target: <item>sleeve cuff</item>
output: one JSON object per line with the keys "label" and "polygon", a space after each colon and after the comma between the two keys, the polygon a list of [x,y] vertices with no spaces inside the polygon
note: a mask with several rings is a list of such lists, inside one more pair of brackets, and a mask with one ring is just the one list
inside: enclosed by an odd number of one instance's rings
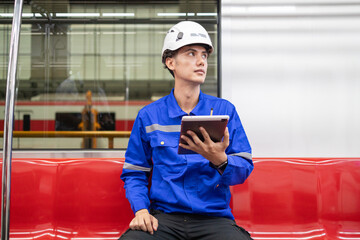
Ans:
{"label": "sleeve cuff", "polygon": [[148,209],[149,211],[149,205],[145,203],[147,202],[142,201],[136,201],[138,202],[134,202],[132,205],[132,209],[134,214],[138,211],[142,209]]}

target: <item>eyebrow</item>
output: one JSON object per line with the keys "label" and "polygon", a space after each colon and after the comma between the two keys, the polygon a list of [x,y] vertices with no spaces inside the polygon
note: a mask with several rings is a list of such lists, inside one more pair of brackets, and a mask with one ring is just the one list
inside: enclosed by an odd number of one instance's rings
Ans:
{"label": "eyebrow", "polygon": [[[199,52],[195,49],[191,48],[188,49],[184,52],[192,51]],[[204,53],[208,54],[209,53],[205,50],[200,52]]]}

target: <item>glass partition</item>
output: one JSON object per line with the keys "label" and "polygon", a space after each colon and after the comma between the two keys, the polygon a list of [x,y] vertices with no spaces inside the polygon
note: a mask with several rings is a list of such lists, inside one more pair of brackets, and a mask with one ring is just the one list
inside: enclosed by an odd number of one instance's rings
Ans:
{"label": "glass partition", "polygon": [[[83,1],[65,0],[61,1],[38,0],[25,3],[23,10],[23,17],[20,40],[16,93],[15,120],[13,149],[107,149],[111,140],[114,148],[126,148],[128,139],[125,131],[130,131],[138,111],[144,106],[168,94],[173,87],[174,81],[169,72],[165,70],[161,62],[161,47],[167,30],[174,24],[182,20],[193,20],[202,24],[210,33],[215,49],[209,60],[209,67],[206,81],[202,88],[203,92],[216,96],[218,87],[217,40],[218,36],[217,19],[217,1],[124,1]],[[13,10],[13,2],[0,2],[0,107],[4,110],[9,45]],[[88,132],[100,132],[100,134],[83,137],[75,136],[70,133],[79,131]],[[111,139],[100,135],[108,131],[123,133]],[[0,130],[3,130],[4,111],[0,110]]]}

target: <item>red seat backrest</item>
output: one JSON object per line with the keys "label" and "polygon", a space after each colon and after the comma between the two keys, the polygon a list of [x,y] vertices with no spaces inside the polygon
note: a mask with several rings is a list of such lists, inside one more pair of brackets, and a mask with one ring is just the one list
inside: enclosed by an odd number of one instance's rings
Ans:
{"label": "red seat backrest", "polygon": [[[254,171],[245,183],[231,188],[233,196],[231,204],[237,223],[249,230],[254,239],[360,239],[360,158],[356,159],[264,159],[256,158]],[[10,220],[10,238],[15,239],[69,239],[73,238],[116,239],[127,229],[133,215],[126,197],[120,177],[123,165],[124,158],[78,159],[18,159],[13,159],[12,168]]]}
{"label": "red seat backrest", "polygon": [[258,158],[254,160],[255,168],[246,183],[232,187],[232,205],[234,214],[238,224],[243,226],[251,232],[254,237],[270,239],[360,239],[360,158],[352,159],[293,159],[289,158],[283,159]]}

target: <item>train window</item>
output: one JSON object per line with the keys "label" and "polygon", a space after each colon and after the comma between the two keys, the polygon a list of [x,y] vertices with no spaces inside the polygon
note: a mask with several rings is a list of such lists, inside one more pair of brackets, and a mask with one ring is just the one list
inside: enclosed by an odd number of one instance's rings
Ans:
{"label": "train window", "polygon": [[110,113],[104,112],[100,113],[99,113],[97,117],[100,128],[98,129],[101,131],[115,131],[115,122],[116,118],[115,117],[115,113],[113,112]]}
{"label": "train window", "polygon": [[[82,130],[91,131],[92,124],[91,124],[92,119],[88,119],[95,115],[87,114],[83,114],[80,112],[57,112],[55,118],[55,131],[77,131]],[[96,123],[98,123],[96,130],[103,131],[116,131],[115,125],[115,121],[116,121],[114,112],[102,112],[97,114],[96,115]],[[91,123],[85,126],[82,124],[85,122]],[[84,122],[83,118],[87,118]]]}
{"label": "train window", "polygon": [[80,129],[80,125],[82,121],[82,115],[80,112],[76,113],[68,112],[57,112],[55,118],[55,130],[58,131],[76,131]]}
{"label": "train window", "polygon": [[[50,132],[63,132],[57,134],[64,134],[68,131],[110,131],[118,132],[131,131],[133,123],[138,112],[142,107],[168,94],[174,86],[173,78],[161,63],[161,56],[162,43],[167,30],[174,24],[183,20],[192,20],[200,22],[210,33],[215,49],[208,63],[209,67],[206,81],[202,88],[204,92],[216,96],[218,92],[217,45],[218,1],[208,1],[204,0],[192,1],[173,0],[167,1],[141,1],[137,0],[121,1],[79,1],[38,0],[24,2],[17,73],[15,117],[14,130],[25,136],[14,139],[13,148],[18,149],[45,149],[94,148],[105,149],[109,147],[108,138],[99,136],[95,138],[96,144],[83,144],[84,138],[64,136],[60,138],[51,137]],[[0,73],[1,78],[0,99],[1,106],[4,110],[7,70],[13,8],[13,1],[2,1],[0,5]],[[123,133],[120,137],[115,137],[112,148],[127,148],[127,139]],[[44,132],[43,138],[32,138],[28,135],[35,131]],[[3,128],[4,111],[0,111],[0,128]],[[87,123],[90,127],[84,128]]]}

